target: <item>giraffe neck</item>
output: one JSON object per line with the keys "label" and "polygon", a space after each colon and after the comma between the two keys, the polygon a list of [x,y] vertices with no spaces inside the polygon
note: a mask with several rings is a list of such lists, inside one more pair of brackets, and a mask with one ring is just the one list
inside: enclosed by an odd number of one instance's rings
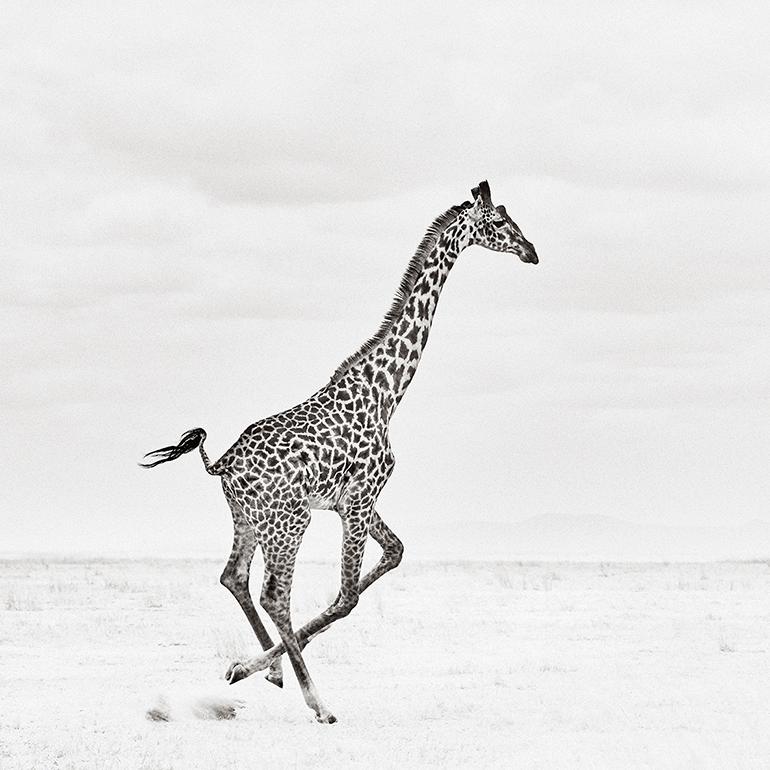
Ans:
{"label": "giraffe neck", "polygon": [[378,333],[340,367],[335,377],[349,373],[354,377],[362,377],[370,383],[388,418],[400,401],[413,378],[426,344],[440,295],[447,277],[459,254],[469,243],[469,229],[464,210],[454,207],[436,220],[426,235],[407,269],[398,294]]}

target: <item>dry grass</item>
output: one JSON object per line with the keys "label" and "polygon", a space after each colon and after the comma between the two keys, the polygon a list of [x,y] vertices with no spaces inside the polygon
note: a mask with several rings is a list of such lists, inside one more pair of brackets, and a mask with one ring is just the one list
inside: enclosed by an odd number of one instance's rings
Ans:
{"label": "dry grass", "polygon": [[[284,690],[269,685],[258,675],[229,688],[221,678],[230,661],[258,650],[236,601],[217,583],[222,564],[204,561],[0,562],[0,764],[1,768],[97,768],[388,767],[761,766],[770,754],[770,719],[765,682],[770,663],[770,570],[767,563],[661,564],[407,563],[371,588],[351,616],[312,642],[305,657],[323,698],[341,721],[331,727],[316,724],[301,697],[288,665]],[[337,592],[338,567],[318,563],[299,567],[293,612],[299,624],[322,609]]]}

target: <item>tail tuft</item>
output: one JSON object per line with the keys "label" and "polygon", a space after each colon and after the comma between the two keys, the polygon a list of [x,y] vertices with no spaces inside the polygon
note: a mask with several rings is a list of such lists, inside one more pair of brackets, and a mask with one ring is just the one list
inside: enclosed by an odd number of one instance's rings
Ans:
{"label": "tail tuft", "polygon": [[183,434],[178,445],[163,447],[145,454],[145,458],[152,458],[153,462],[143,463],[139,463],[140,467],[150,468],[154,467],[162,463],[174,460],[184,454],[192,451],[199,447],[207,435],[204,429],[200,428],[195,428]]}

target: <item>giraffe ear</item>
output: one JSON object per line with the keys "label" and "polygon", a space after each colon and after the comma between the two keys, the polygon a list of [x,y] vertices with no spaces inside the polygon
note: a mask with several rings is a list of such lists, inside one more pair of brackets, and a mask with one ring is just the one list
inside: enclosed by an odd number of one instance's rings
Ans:
{"label": "giraffe ear", "polygon": [[476,221],[483,215],[483,203],[478,193],[478,188],[475,188],[471,191],[474,199],[472,203],[466,203],[465,206],[468,218],[472,221]]}

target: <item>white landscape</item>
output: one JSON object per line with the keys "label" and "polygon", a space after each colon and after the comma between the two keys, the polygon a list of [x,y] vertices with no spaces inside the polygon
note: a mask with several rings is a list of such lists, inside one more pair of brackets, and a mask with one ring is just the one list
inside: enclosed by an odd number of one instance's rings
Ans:
{"label": "white landscape", "polygon": [[[0,766],[4,768],[110,768],[465,767],[762,767],[770,754],[770,710],[767,706],[770,664],[770,560],[735,562],[446,562],[409,560],[368,589],[353,614],[310,643],[305,658],[322,695],[340,720],[333,726],[315,724],[287,664],[283,691],[256,675],[231,687],[221,678],[230,661],[258,649],[236,603],[218,583],[220,560],[87,560],[32,558],[0,561],[0,692]],[[294,594],[294,617],[302,621],[322,609],[337,591],[337,564],[307,560],[299,565]],[[150,721],[146,712],[159,709],[170,721]]]}

